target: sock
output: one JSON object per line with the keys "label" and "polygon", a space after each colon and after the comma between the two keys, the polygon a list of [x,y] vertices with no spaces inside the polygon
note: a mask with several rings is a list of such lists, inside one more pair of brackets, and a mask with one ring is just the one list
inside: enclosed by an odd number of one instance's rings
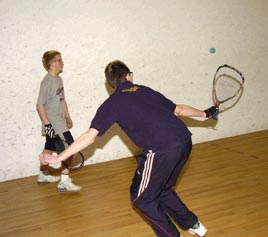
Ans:
{"label": "sock", "polygon": [[40,174],[47,175],[48,175],[48,170],[40,170]]}
{"label": "sock", "polygon": [[61,181],[64,182],[68,180],[69,176],[69,174],[61,174]]}
{"label": "sock", "polygon": [[200,222],[199,221],[191,228],[194,229],[198,229],[200,226]]}

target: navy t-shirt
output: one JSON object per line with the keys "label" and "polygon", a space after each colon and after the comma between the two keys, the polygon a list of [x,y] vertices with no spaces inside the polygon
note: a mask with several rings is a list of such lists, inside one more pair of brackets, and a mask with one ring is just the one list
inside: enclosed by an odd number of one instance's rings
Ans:
{"label": "navy t-shirt", "polygon": [[174,103],[158,92],[151,89],[151,88],[140,85],[133,84],[132,82],[126,81],[116,88],[115,92],[101,105],[97,111],[95,116],[92,121],[90,127],[99,131],[99,136],[103,135],[106,131],[113,123],[117,123],[137,146],[138,146],[145,150],[151,150],[155,151],[159,150],[164,151],[177,146],[188,137],[190,137],[191,133],[184,124],[174,113],[176,105]]}

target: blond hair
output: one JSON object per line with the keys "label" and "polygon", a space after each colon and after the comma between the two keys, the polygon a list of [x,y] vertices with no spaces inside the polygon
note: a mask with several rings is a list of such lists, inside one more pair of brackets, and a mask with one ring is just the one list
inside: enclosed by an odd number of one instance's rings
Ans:
{"label": "blond hair", "polygon": [[52,50],[48,51],[43,54],[42,61],[44,67],[47,71],[49,70],[51,61],[53,60],[55,56],[60,55],[61,55],[61,53],[55,50]]}

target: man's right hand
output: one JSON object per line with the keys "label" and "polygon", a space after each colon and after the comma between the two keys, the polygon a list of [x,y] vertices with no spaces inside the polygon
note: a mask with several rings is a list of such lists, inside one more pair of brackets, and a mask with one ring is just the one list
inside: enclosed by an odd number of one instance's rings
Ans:
{"label": "man's right hand", "polygon": [[55,164],[59,162],[58,160],[58,156],[56,156],[48,154],[40,154],[39,157],[39,159],[42,165],[53,164]]}
{"label": "man's right hand", "polygon": [[206,117],[208,118],[212,118],[216,120],[217,120],[219,112],[219,107],[217,106],[213,106],[209,108],[204,111],[206,113]]}

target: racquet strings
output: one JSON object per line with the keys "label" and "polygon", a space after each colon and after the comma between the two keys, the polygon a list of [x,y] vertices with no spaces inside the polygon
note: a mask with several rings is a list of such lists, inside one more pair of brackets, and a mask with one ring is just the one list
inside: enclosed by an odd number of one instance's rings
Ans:
{"label": "racquet strings", "polygon": [[243,88],[244,78],[240,72],[236,69],[232,67],[227,65],[222,65],[224,66],[219,67],[215,75],[213,83],[213,98],[214,102],[218,102],[223,103],[229,101],[226,105],[226,107],[228,103],[230,107],[231,106],[234,105],[240,98],[242,94]]}
{"label": "racquet strings", "polygon": [[224,102],[236,96],[242,89],[242,80],[240,79],[227,74],[222,74],[217,77],[215,85],[216,96],[217,100],[223,103]]}

